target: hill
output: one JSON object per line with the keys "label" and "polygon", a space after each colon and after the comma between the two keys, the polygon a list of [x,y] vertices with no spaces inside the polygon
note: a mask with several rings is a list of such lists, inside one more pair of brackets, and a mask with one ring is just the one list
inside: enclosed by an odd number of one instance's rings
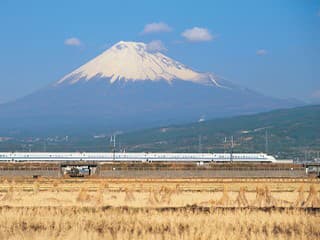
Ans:
{"label": "hill", "polygon": [[207,152],[217,152],[230,151],[231,145],[230,139],[232,135],[234,139],[234,151],[239,152],[263,152],[267,151],[280,157],[299,157],[300,159],[313,157],[317,155],[320,150],[320,105],[314,105],[289,109],[274,110],[269,112],[251,115],[217,119],[213,120],[190,124],[182,125],[175,125],[159,128],[150,129],[123,134],[119,136],[119,140],[126,147],[127,151],[137,151],[196,152],[200,151]]}
{"label": "hill", "polygon": [[[189,124],[179,125],[170,125],[162,127],[122,133],[117,133],[117,138],[116,151],[120,151],[171,152],[228,152],[232,149],[230,139],[232,135],[234,139],[234,152],[266,152],[266,134],[268,139],[267,148],[267,152],[282,158],[293,158],[302,160],[316,158],[320,151],[320,105],[314,105],[288,109],[276,110],[258,114],[216,119],[212,120]],[[60,136],[53,135],[47,136],[30,137],[26,136],[22,137],[18,137],[0,138],[0,151],[112,151],[113,149],[110,139],[110,134],[103,132],[89,133],[88,135],[85,131],[76,135]]]}

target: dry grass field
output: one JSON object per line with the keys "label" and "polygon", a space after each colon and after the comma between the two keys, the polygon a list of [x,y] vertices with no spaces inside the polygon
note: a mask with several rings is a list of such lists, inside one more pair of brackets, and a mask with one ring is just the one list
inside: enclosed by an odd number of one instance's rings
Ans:
{"label": "dry grass field", "polygon": [[320,239],[320,199],[319,195],[320,187],[319,180],[315,179],[186,179],[157,180],[147,179],[44,179],[29,179],[18,178],[14,179],[0,179],[0,239],[154,239]]}

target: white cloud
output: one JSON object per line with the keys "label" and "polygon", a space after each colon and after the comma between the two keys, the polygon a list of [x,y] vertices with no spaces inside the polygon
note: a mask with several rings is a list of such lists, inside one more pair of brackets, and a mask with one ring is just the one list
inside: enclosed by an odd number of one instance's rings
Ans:
{"label": "white cloud", "polygon": [[82,43],[78,38],[72,37],[73,38],[69,38],[64,41],[64,44],[70,46],[81,46],[82,44]]}
{"label": "white cloud", "polygon": [[154,33],[163,32],[168,32],[172,31],[172,28],[168,25],[167,24],[162,22],[157,22],[159,23],[154,23],[146,24],[142,32],[144,34]]}
{"label": "white cloud", "polygon": [[158,40],[155,40],[151,41],[151,42],[147,44],[147,51],[150,52],[158,52],[167,51],[167,50],[162,41]]}
{"label": "white cloud", "polygon": [[188,29],[187,29],[181,34],[184,38],[188,40],[188,41],[195,42],[211,41],[213,38],[213,37],[209,31],[209,30],[205,28],[195,27],[194,28]]}
{"label": "white cloud", "polygon": [[260,49],[256,51],[256,53],[258,56],[262,56],[267,54],[268,53],[266,49]]}

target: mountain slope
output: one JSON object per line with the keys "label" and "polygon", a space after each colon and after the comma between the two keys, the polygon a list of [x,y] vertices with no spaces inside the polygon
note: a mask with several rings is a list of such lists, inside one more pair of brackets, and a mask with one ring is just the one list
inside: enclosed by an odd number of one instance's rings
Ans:
{"label": "mountain slope", "polygon": [[[268,138],[268,153],[283,158],[289,158],[302,160],[315,158],[320,151],[320,105],[315,105],[289,109],[284,109],[263,113],[251,115],[217,119],[203,122],[183,125],[171,125],[159,128],[148,129],[118,134],[116,138],[116,150],[156,152],[198,152],[200,146],[200,150],[204,152],[219,152],[230,151],[230,137],[234,135],[234,152],[265,152],[266,129]],[[82,128],[82,131],[78,131],[73,135],[56,137],[56,135],[37,137],[14,137],[11,139],[0,141],[0,151],[37,151],[78,151],[82,152],[107,151],[112,151],[113,148],[109,140],[111,136],[104,132],[85,132]]]}
{"label": "mountain slope", "polygon": [[315,157],[320,150],[320,105],[315,105],[288,109],[284,109],[263,113],[245,116],[240,116],[229,118],[218,119],[202,122],[184,125],[176,125],[139,131],[123,134],[119,136],[122,145],[126,147],[127,151],[171,151],[176,152],[193,151],[197,152],[199,149],[199,139],[200,141],[200,148],[205,152],[209,151],[219,152],[230,151],[230,137],[234,135],[235,151],[258,152],[264,152],[266,147],[266,135],[267,133],[268,149],[269,153],[279,155],[282,157],[299,157],[303,159],[306,151],[310,152]]}
{"label": "mountain slope", "polygon": [[55,84],[58,85],[67,83],[70,84],[74,84],[80,81],[84,81],[88,82],[97,78],[101,78],[108,79],[109,84],[120,80],[129,81],[141,81],[146,80],[151,81],[164,80],[170,83],[171,81],[177,79],[202,84],[214,85],[219,86],[212,75],[207,73],[200,73],[192,70],[186,66],[166,56],[159,52],[149,52],[146,44],[139,42],[125,42],[121,41],[104,52],[100,55],[61,79]]}
{"label": "mountain slope", "polygon": [[38,133],[48,133],[63,134],[82,131],[103,131],[128,130],[177,123],[185,123],[199,120],[201,118],[210,118],[259,112],[277,108],[282,108],[296,106],[297,102],[275,99],[244,88],[239,87],[232,83],[216,79],[212,74],[197,72],[176,61],[169,58],[158,52],[149,52],[146,45],[142,43],[126,42],[119,42],[91,61],[72,72],[53,84],[30,95],[13,102],[0,105],[0,134],[20,134],[27,131],[32,135]]}

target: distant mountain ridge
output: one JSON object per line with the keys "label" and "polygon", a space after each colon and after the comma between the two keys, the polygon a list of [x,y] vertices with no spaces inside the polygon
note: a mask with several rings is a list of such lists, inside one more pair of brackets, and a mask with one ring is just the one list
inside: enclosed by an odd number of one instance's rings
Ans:
{"label": "distant mountain ridge", "polygon": [[145,43],[125,42],[121,41],[100,55],[51,85],[25,97],[9,103],[0,105],[0,134],[18,134],[24,132],[34,133],[39,132],[65,133],[90,130],[94,131],[103,130],[107,131],[128,130],[177,123],[185,123],[205,119],[266,111],[271,109],[292,107],[301,104],[295,101],[272,98],[217,78],[212,73],[200,73],[158,52],[149,52]]}
{"label": "distant mountain ridge", "polygon": [[[267,151],[272,154],[290,158],[299,157],[303,160],[307,151],[315,158],[320,150],[320,105],[312,105],[296,108],[275,110],[268,112],[250,115],[216,119],[202,122],[183,125],[172,125],[132,132],[123,134],[118,137],[127,151],[144,151],[151,152],[155,151],[176,152],[198,152],[200,147],[202,152],[219,152],[230,151],[230,137],[234,136],[234,152],[263,152]],[[266,150],[266,138],[267,136],[268,145]]]}
{"label": "distant mountain ridge", "polygon": [[[148,152],[231,152],[231,135],[234,139],[234,152],[266,152],[280,158],[298,159],[302,160],[316,158],[320,152],[320,105],[314,105],[288,109],[283,109],[257,114],[216,119],[189,124],[173,125],[165,125],[160,127],[122,133],[117,133],[116,140],[116,151],[139,152],[143,151]],[[14,136],[10,139],[6,141],[0,141],[0,151],[25,151],[30,148],[33,151],[61,151],[100,152],[112,151],[113,147],[110,143],[110,134],[103,132],[95,132],[96,128],[86,132],[87,129],[82,129],[73,135],[68,136],[64,135],[57,137],[57,135],[35,137],[21,136]],[[266,147],[266,137],[267,136],[268,144]]]}

